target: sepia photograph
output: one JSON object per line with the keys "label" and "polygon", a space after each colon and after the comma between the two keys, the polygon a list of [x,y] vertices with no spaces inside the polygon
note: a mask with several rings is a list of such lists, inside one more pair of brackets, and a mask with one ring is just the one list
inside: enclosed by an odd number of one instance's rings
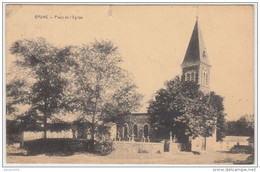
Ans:
{"label": "sepia photograph", "polygon": [[91,165],[164,165],[237,166],[250,167],[257,164],[257,149],[255,81],[256,37],[255,24],[256,4],[173,4],[23,4],[7,3],[3,5],[4,33],[4,58],[3,151],[3,164],[7,166],[28,165]]}

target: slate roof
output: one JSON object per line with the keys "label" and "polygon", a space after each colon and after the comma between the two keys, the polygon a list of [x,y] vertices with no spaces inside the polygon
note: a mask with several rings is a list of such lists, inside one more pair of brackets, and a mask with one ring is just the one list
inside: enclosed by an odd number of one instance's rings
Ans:
{"label": "slate roof", "polygon": [[197,64],[198,64],[201,62],[210,66],[209,63],[208,57],[204,42],[202,36],[199,26],[198,19],[197,19],[194,27],[190,41],[182,64],[183,67],[186,66]]}

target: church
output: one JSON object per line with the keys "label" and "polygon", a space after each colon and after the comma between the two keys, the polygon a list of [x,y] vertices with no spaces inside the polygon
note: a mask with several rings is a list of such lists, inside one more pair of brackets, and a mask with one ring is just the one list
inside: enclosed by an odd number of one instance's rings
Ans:
{"label": "church", "polygon": [[[206,94],[210,92],[210,70],[211,66],[209,62],[208,56],[199,26],[198,18],[197,18],[186,52],[184,59],[181,65],[182,71],[181,79],[186,81],[190,81],[194,82],[200,86],[200,90]],[[123,127],[117,127],[117,131],[116,138],[117,140],[134,141],[151,142],[155,142],[160,141],[153,137],[153,130],[150,125],[149,120],[149,114],[145,113],[133,113],[127,117],[125,123]],[[191,151],[202,151],[205,143],[204,138],[200,137],[191,140]],[[216,133],[211,137],[207,138],[207,150],[213,149],[214,143],[216,143]]]}

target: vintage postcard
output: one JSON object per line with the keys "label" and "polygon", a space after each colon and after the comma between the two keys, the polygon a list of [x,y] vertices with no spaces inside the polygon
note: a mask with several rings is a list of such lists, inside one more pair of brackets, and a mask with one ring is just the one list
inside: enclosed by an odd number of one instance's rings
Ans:
{"label": "vintage postcard", "polygon": [[173,4],[25,4],[4,4],[4,46],[5,77],[4,132],[4,165],[50,165],[54,164],[69,165],[109,164],[184,165],[211,165],[215,166],[232,165],[252,166],[256,164],[255,99],[255,46],[256,42],[255,19],[255,4]]}

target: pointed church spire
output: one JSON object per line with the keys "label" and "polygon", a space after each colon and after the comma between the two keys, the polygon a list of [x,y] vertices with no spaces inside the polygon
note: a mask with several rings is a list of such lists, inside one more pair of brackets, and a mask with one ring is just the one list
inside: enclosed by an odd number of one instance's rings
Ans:
{"label": "pointed church spire", "polygon": [[198,19],[198,15],[196,18],[196,21],[191,38],[186,52],[185,57],[182,64],[182,67],[186,66],[190,66],[198,64],[201,62],[205,64],[210,66],[209,63],[206,50],[202,36],[199,26]]}

